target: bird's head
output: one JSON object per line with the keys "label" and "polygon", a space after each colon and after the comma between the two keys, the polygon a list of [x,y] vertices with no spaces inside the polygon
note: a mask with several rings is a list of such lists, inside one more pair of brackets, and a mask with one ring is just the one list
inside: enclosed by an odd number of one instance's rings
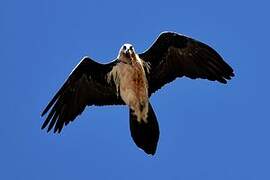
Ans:
{"label": "bird's head", "polygon": [[125,44],[121,47],[118,55],[118,59],[123,62],[127,63],[131,63],[131,62],[133,58],[134,56],[135,58],[135,52],[134,47],[130,44],[127,43]]}

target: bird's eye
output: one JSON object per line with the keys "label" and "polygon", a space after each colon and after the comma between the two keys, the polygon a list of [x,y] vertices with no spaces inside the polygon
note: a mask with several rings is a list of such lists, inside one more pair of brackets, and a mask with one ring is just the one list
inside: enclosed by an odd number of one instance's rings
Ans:
{"label": "bird's eye", "polygon": [[123,50],[126,50],[126,46],[123,46]]}
{"label": "bird's eye", "polygon": [[130,46],[130,50],[133,50],[133,46]]}

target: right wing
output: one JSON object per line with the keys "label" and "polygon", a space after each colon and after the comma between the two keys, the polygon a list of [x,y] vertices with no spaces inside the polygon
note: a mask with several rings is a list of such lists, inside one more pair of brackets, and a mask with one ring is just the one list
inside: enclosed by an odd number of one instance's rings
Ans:
{"label": "right wing", "polygon": [[42,126],[42,130],[49,124],[47,131],[49,132],[54,126],[54,132],[60,133],[64,125],[66,125],[71,121],[73,121],[76,117],[82,113],[86,106],[95,105],[101,106],[102,105],[119,105],[124,104],[123,100],[117,95],[116,86],[113,81],[109,82],[107,80],[107,75],[112,69],[116,65],[117,61],[112,62],[107,64],[101,64],[94,61],[88,57],[84,57],[81,61],[74,69],[69,76],[63,85],[48,104],[42,113],[42,117],[50,110],[48,115]]}

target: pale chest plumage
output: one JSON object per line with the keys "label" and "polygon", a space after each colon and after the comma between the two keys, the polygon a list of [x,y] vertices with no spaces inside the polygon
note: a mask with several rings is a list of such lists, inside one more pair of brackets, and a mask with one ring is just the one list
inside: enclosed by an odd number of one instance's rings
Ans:
{"label": "pale chest plumage", "polygon": [[132,65],[130,64],[120,62],[117,66],[115,66],[108,76],[113,77],[118,89],[118,93],[126,104],[134,111],[136,116],[137,116],[138,121],[147,121],[148,105],[148,85],[144,69],[140,61],[135,61],[137,62],[132,62]]}

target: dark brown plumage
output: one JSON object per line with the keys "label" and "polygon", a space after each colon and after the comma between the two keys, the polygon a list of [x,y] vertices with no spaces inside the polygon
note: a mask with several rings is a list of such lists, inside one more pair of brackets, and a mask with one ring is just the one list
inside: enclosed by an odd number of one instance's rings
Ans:
{"label": "dark brown plumage", "polygon": [[[130,109],[130,125],[131,135],[135,143],[148,154],[155,154],[159,136],[159,129],[157,119],[153,109],[148,99],[152,94],[166,84],[172,81],[178,77],[186,76],[192,79],[200,78],[219,82],[224,84],[234,76],[233,70],[214,49],[203,43],[183,35],[172,32],[163,32],[157,39],[149,49],[143,53],[137,55],[134,49],[130,44],[123,45],[119,52],[118,58],[107,64],[101,64],[94,61],[88,57],[83,58],[80,63],[76,66],[60,89],[48,104],[42,113],[43,117],[47,112],[48,114],[41,128],[43,129],[48,126],[48,132],[52,129],[56,132],[60,133],[63,127],[82,113],[86,106],[90,106],[95,105],[99,106],[104,105],[122,105],[127,104]],[[141,82],[139,87],[132,87],[138,84],[132,85],[132,82]],[[142,116],[147,109],[146,117]],[[145,94],[149,97],[139,97]],[[135,64],[137,64],[135,72]],[[131,83],[131,84],[122,84],[124,83]]]}
{"label": "dark brown plumage", "polygon": [[164,85],[172,81],[178,77],[186,76],[192,79],[200,78],[207,79],[212,81],[216,80],[222,83],[227,83],[227,80],[230,80],[234,75],[233,70],[214,49],[203,43],[193,39],[186,36],[171,32],[167,32],[161,34],[149,49],[143,53],[139,55],[141,59],[150,64],[150,73],[148,74],[149,90],[150,95],[160,88]]}
{"label": "dark brown plumage", "polygon": [[51,108],[50,112],[43,124],[42,129],[46,127],[49,123],[48,129],[48,133],[54,126],[54,132],[61,132],[63,126],[74,120],[78,115],[82,113],[86,106],[97,105],[119,105],[124,104],[121,98],[116,95],[116,89],[115,84],[108,83],[104,77],[112,68],[116,62],[114,62],[104,65],[96,62],[85,56],[81,61],[74,69],[71,73],[66,81],[60,89],[55,95],[46,107],[42,113],[42,116],[46,114],[49,110]]}

